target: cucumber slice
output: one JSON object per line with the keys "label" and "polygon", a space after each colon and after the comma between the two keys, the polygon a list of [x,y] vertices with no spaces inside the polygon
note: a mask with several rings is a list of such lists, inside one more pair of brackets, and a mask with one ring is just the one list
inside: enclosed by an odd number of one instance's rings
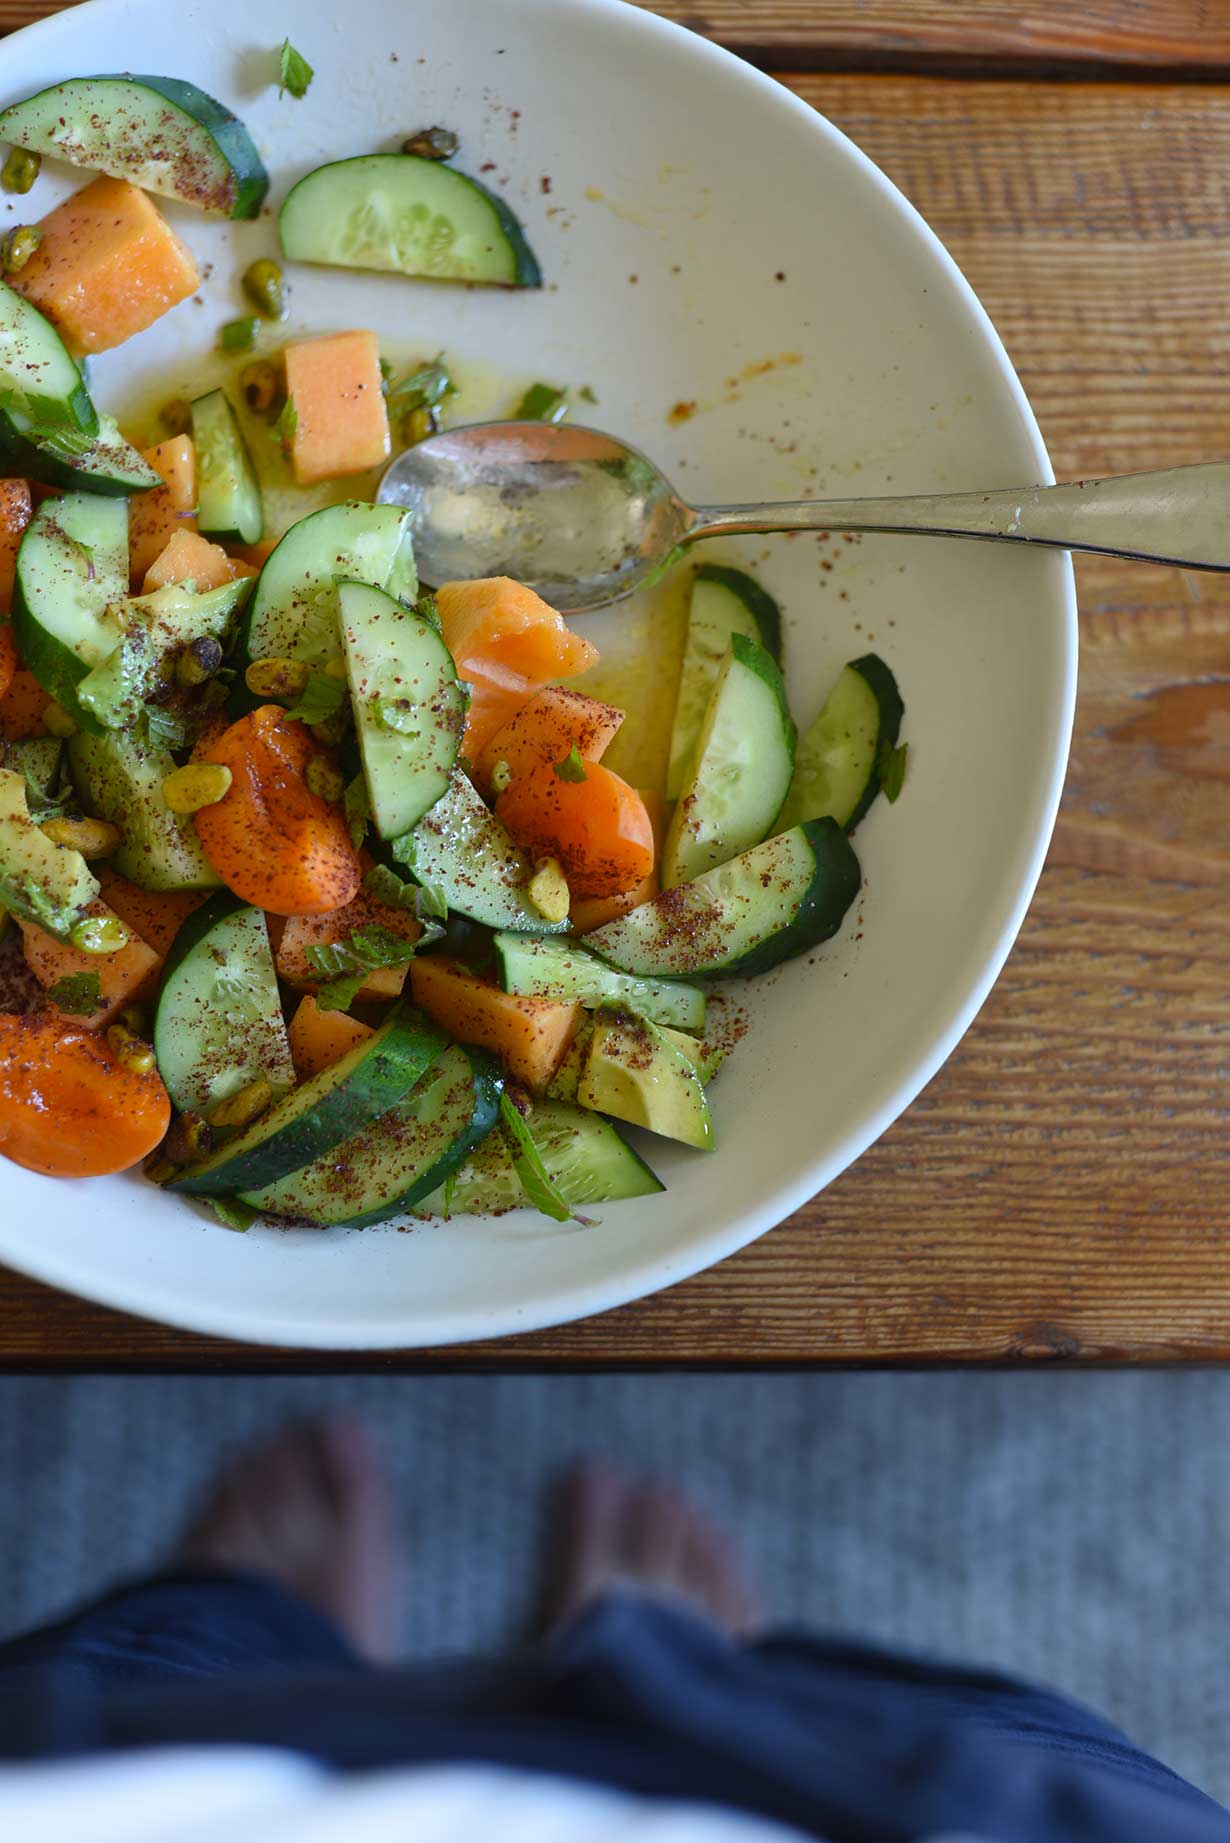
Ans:
{"label": "cucumber slice", "polygon": [[618,1012],[598,1013],[578,1080],[577,1103],[700,1150],[712,1150],[715,1139],[710,1108],[693,1060],[647,1020]]}
{"label": "cucumber slice", "polygon": [[846,665],[813,724],[798,746],[794,776],[778,823],[784,828],[809,820],[830,816],[849,831],[866,815],[880,788],[880,763],[885,752],[896,745],[905,709],[893,673],[877,655],[866,655]]}
{"label": "cucumber slice", "polygon": [[278,224],[283,255],[293,260],[448,280],[525,287],[541,287],[542,273],[517,220],[502,200],[479,182],[449,165],[410,154],[377,154],[349,158],[316,168],[294,186],[280,208]]}
{"label": "cucumber slice", "polygon": [[481,798],[464,772],[456,771],[445,794],[411,832],[391,842],[388,854],[421,885],[436,889],[451,911],[493,928],[537,934],[562,933],[568,922],[548,923],[529,901],[526,890],[532,874],[531,864]]}
{"label": "cucumber slice", "polygon": [[169,583],[145,596],[131,598],[116,611],[128,623],[123,638],[105,660],[80,680],[76,688],[77,701],[104,729],[131,728],[140,718],[151,692],[173,674],[178,654],[195,639],[210,637],[226,643],[232,631],[238,610],[250,589],[250,579],[242,579],[198,595],[189,583]]}
{"label": "cucumber slice", "polygon": [[586,936],[586,947],[623,970],[638,975],[701,977],[761,973],[835,935],[861,884],[857,857],[843,831],[831,818],[808,822],[776,836],[692,882],[679,885]]}
{"label": "cucumber slice", "polygon": [[269,1213],[325,1226],[365,1227],[409,1210],[455,1172],[496,1123],[502,1082],[495,1062],[483,1052],[454,1044],[441,1054],[411,1092],[378,1119],[315,1162],[272,1184],[242,1192],[244,1202]]}
{"label": "cucumber slice", "polygon": [[42,928],[62,941],[69,941],[73,927],[88,916],[90,904],[98,898],[101,889],[81,853],[52,843],[32,819],[28,808],[26,783],[22,774],[13,769],[0,769],[0,906],[17,918]]}
{"label": "cucumber slice", "polygon": [[102,415],[95,438],[75,430],[42,428],[17,409],[0,410],[0,468],[7,476],[24,478],[70,491],[120,497],[146,491],[161,485],[161,477],[121,435],[113,417]]}
{"label": "cucumber slice", "polygon": [[223,882],[209,863],[201,847],[191,817],[170,812],[162,795],[162,782],[177,765],[169,749],[152,742],[139,731],[108,730],[99,735],[80,732],[69,739],[67,747],[71,776],[84,810],[112,822],[123,832],[123,841],[110,861],[114,869],[144,889],[157,891],[215,889]]}
{"label": "cucumber slice", "polygon": [[197,520],[200,531],[209,537],[254,544],[261,538],[264,526],[263,502],[260,486],[234,410],[224,390],[218,388],[194,400],[191,405],[191,432],[195,450],[198,502]]}
{"label": "cucumber slice", "polygon": [[221,1195],[274,1184],[323,1156],[381,1117],[408,1094],[441,1054],[448,1040],[434,1025],[407,1006],[399,1006],[374,1034],[286,1096],[224,1147],[171,1181],[168,1188],[200,1195]]}
{"label": "cucumber slice", "polygon": [[715,565],[700,565],[692,579],[688,629],[671,740],[667,787],[668,800],[678,799],[689,776],[699,735],[716,681],[727,655],[732,636],[738,634],[761,645],[781,665],[781,617],[778,605],[752,577],[736,569]]}
{"label": "cucumber slice", "polygon": [[207,1116],[214,1107],[257,1079],[266,1079],[279,1097],[294,1086],[295,1076],[265,915],[224,889],[184,921],[166,959],[154,1020],[154,1042],[159,1072],[176,1109]]}
{"label": "cucumber slice", "polygon": [[255,582],[241,646],[247,660],[287,656],[321,666],[342,652],[336,584],[339,579],[361,581],[382,588],[401,600],[413,600],[417,590],[409,512],[391,505],[342,502],[308,515],[290,528],[271,553]]}
{"label": "cucumber slice", "polygon": [[0,397],[6,409],[17,412],[42,429],[76,430],[93,437],[98,431],[99,420],[80,369],[52,324],[29,302],[7,284],[0,281]]}
{"label": "cucumber slice", "polygon": [[674,981],[648,978],[637,979],[612,969],[577,945],[554,939],[539,939],[521,934],[504,932],[496,934],[493,944],[499,960],[504,990],[511,993],[578,1002],[587,1007],[616,1003],[659,1024],[700,1032],[704,1026],[706,999],[701,988]]}
{"label": "cucumber slice", "polygon": [[380,589],[363,583],[340,582],[337,589],[342,637],[357,734],[372,815],[377,832],[384,839],[400,838],[428,813],[448,789],[465,724],[468,695],[458,681],[455,663],[436,626]]}
{"label": "cucumber slice", "polygon": [[[611,1123],[592,1112],[561,1101],[546,1100],[535,1104],[526,1123],[549,1176],[568,1204],[575,1208],[623,1200],[661,1192],[665,1187]],[[499,1214],[526,1206],[526,1197],[501,1132],[493,1130],[469,1156],[448,1185],[431,1193],[414,1212],[424,1218]]]}
{"label": "cucumber slice", "polygon": [[128,593],[128,507],[123,500],[75,494],[42,503],[24,534],[18,549],[12,615],[15,639],[23,659],[38,680],[83,729],[97,732],[102,727],[93,713],[78,704],[76,686],[120,644],[124,632],[117,610]]}
{"label": "cucumber slice", "polygon": [[70,79],[29,97],[0,113],[0,140],[131,182],[142,189],[230,218],[255,218],[268,190],[268,176],[246,128],[230,111],[188,81],[157,76],[120,74]]}
{"label": "cucumber slice", "polygon": [[797,731],[790,716],[780,671],[766,648],[735,632],[719,672],[695,747],[692,769],[686,778],[667,831],[661,863],[661,885],[668,889],[701,875],[762,841],[772,830],[792,779]]}

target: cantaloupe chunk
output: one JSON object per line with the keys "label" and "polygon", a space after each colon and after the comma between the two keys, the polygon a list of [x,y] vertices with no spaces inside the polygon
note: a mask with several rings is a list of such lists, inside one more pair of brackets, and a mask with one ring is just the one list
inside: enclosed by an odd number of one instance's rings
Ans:
{"label": "cantaloupe chunk", "polygon": [[265,537],[253,544],[233,543],[229,545],[229,554],[235,559],[250,566],[258,573],[280,540],[280,536]]}
{"label": "cantaloupe chunk", "polygon": [[146,891],[106,865],[95,867],[102,899],[123,922],[160,956],[165,957],[183,923],[208,897],[209,891]]}
{"label": "cantaloupe chunk", "polygon": [[[47,990],[61,979],[79,973],[97,973],[102,1007],[89,1016],[74,1017],[74,1021],[93,1031],[104,1028],[126,1004],[152,997],[156,990],[163,957],[134,933],[125,947],[112,954],[91,954],[61,942],[38,927],[23,921],[21,925],[25,958],[35,978]],[[114,913],[100,900],[90,905],[90,913],[104,916]]]}
{"label": "cantaloupe chunk", "polygon": [[505,576],[444,584],[436,592],[443,636],[457,665],[459,676],[470,684],[472,693],[462,751],[473,762],[481,756],[493,736],[513,719],[518,709],[549,681],[581,674],[598,661],[598,651],[591,643],[568,629],[561,616],[533,591]]}
{"label": "cantaloupe chunk", "polygon": [[289,1044],[296,1073],[300,1081],[304,1081],[336,1062],[358,1044],[374,1035],[371,1027],[343,1012],[319,1010],[314,996],[309,994],[302,998],[288,1027]]}
{"label": "cantaloupe chunk", "polygon": [[585,1016],[581,1005],[505,993],[494,980],[448,958],[429,953],[411,962],[410,982],[413,1001],[459,1040],[489,1049],[502,1058],[510,1075],[533,1093],[544,1093]]}
{"label": "cantaloupe chunk", "polygon": [[118,345],[148,326],[198,288],[201,279],[193,258],[150,197],[126,180],[103,176],[68,198],[39,222],[43,241],[21,270],[6,279],[54,322],[69,345],[79,353],[95,353]]}
{"label": "cantaloupe chunk", "polygon": [[10,613],[13,592],[17,551],[21,537],[33,514],[33,503],[29,484],[23,479],[0,478],[0,613]]}
{"label": "cantaloupe chunk", "polygon": [[182,435],[163,442],[144,452],[144,458],[162,478],[165,485],[134,496],[130,501],[129,549],[131,585],[138,591],[148,572],[178,532],[196,533],[197,484],[194,445],[190,436]]}
{"label": "cantaloupe chunk", "polygon": [[484,791],[489,787],[492,768],[502,759],[513,777],[540,765],[561,762],[575,746],[583,760],[599,761],[623,722],[624,712],[565,686],[548,686],[530,697],[509,723],[494,735],[475,764],[475,779]]}
{"label": "cantaloupe chunk", "polygon": [[[388,929],[413,943],[422,932],[419,922],[408,910],[392,908],[376,899],[366,888],[361,888],[357,896],[343,907],[324,914],[289,916],[276,951],[277,972],[288,983],[300,989],[314,990],[323,982],[306,957],[308,947],[342,941],[355,931],[375,926]],[[357,995],[361,999],[382,1000],[399,997],[405,982],[408,964],[377,968],[369,973]],[[370,860],[364,858],[364,870],[370,868]]]}
{"label": "cantaloupe chunk", "polygon": [[638,791],[648,813],[653,831],[655,852],[655,867],[642,882],[632,890],[613,896],[572,899],[569,918],[572,931],[577,934],[588,933],[659,895],[657,864],[661,857],[667,817],[666,803],[658,792],[642,788]]}
{"label": "cantaloupe chunk", "polygon": [[20,668],[20,657],[10,620],[0,618],[0,702],[4,699],[16,674]]}
{"label": "cantaloupe chunk", "polygon": [[221,546],[203,537],[198,531],[181,526],[172,536],[146,572],[142,587],[145,594],[171,583],[193,581],[199,594],[220,587],[231,581],[256,574],[250,566],[230,557]]}
{"label": "cantaloupe chunk", "polygon": [[13,673],[7,688],[0,698],[0,737],[11,741],[26,740],[48,735],[43,715],[52,700],[30,671],[19,666]]}
{"label": "cantaloupe chunk", "polygon": [[390,454],[390,436],[380,370],[380,353],[375,333],[365,331],[346,331],[294,342],[285,346],[286,391],[293,410],[293,429],[288,446],[296,480],[306,485],[365,471],[380,465]]}

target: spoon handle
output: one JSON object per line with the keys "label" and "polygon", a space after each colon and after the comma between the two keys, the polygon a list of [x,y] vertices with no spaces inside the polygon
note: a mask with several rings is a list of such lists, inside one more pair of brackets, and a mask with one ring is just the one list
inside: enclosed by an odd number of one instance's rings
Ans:
{"label": "spoon handle", "polygon": [[807,501],[697,508],[683,541],[725,534],[790,530],[845,531],[924,534],[1026,543],[1210,570],[1230,571],[1230,463],[1211,463],[1063,485],[1028,487],[988,492],[831,501]]}

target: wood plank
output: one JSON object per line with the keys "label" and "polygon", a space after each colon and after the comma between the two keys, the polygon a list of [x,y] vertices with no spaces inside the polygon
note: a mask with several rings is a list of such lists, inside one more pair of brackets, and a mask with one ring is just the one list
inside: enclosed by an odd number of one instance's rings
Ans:
{"label": "wood plank", "polygon": [[1064,0],[1037,0],[1019,7],[997,0],[875,0],[873,5],[850,5],[847,0],[633,0],[742,53],[772,63],[775,54],[787,54],[792,65],[832,63],[835,56],[849,63],[926,60],[1023,62],[1031,65],[1086,64],[1204,69],[1230,65],[1230,12],[1215,0],[1090,0],[1075,6]]}
{"label": "wood plank", "polygon": [[[1020,942],[988,1006],[940,1077],[873,1150],[789,1223],[712,1272],[616,1314],[540,1336],[450,1353],[460,1363],[777,1363],[1036,1358],[1230,1358],[1230,1142],[1225,1070],[1230,1031],[1230,935],[1224,908],[1230,873],[1230,580],[1089,559],[1079,566],[1084,652],[1076,747],[1051,861]],[[1062,476],[1191,460],[1224,453],[1230,428],[1230,366],[1223,304],[1230,291],[1230,95],[1214,85],[976,83],[893,77],[811,76],[796,85],[883,165],[931,219],[983,297],[1021,371]],[[12,1277],[0,1285],[0,1363],[283,1364],[286,1357],[208,1343],[75,1304]]]}

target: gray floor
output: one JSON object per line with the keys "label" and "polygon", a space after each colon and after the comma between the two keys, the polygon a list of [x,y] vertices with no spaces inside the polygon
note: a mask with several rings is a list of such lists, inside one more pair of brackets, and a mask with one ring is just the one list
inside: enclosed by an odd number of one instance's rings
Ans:
{"label": "gray floor", "polygon": [[424,1590],[408,1606],[406,1643],[421,1653],[495,1644],[525,1616],[544,1480],[568,1455],[596,1449],[682,1479],[739,1525],[745,1551],[778,1614],[1010,1666],[1102,1707],[1138,1740],[1217,1796],[1230,1800],[1230,1568],[1230,1374],[1182,1375],[486,1378],[314,1380],[0,1380],[0,1625],[6,1633],[45,1616],[159,1552],[212,1462],[255,1431],[325,1403],[352,1406],[372,1419],[391,1456]]}

